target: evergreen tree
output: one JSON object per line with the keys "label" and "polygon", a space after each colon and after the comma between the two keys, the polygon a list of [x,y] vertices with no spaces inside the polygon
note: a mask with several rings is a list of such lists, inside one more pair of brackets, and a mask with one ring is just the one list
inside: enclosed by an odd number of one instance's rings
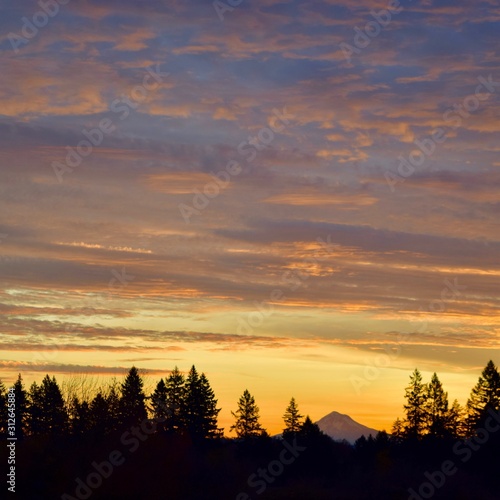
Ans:
{"label": "evergreen tree", "polygon": [[299,410],[297,405],[295,399],[292,397],[288,406],[285,411],[283,418],[285,425],[283,432],[283,437],[284,437],[296,434],[300,429],[302,424],[300,420],[304,417],[299,414]]}
{"label": "evergreen tree", "polygon": [[164,380],[160,379],[156,386],[155,390],[151,396],[153,418],[157,425],[157,430],[165,430],[165,423],[168,417],[167,404],[167,389]]}
{"label": "evergreen tree", "polygon": [[193,365],[190,370],[185,381],[185,387],[184,396],[181,403],[181,408],[183,425],[185,429],[191,436],[195,436],[200,424],[199,417],[201,410],[202,402],[200,382],[200,377],[194,365]]}
{"label": "evergreen tree", "polygon": [[90,423],[89,428],[96,436],[104,436],[118,429],[119,415],[119,397],[114,387],[111,387],[107,396],[104,396],[100,390],[91,401],[89,410],[90,412],[89,417]]}
{"label": "evergreen tree", "polygon": [[364,452],[368,448],[367,441],[366,437],[364,435],[360,435],[362,436],[356,440],[354,444],[354,448],[358,451]]}
{"label": "evergreen tree", "polygon": [[91,416],[90,406],[88,402],[83,400],[81,403],[77,396],[74,397],[71,403],[70,419],[71,425],[71,431],[73,435],[81,435],[85,434],[90,430],[92,425],[90,416]]}
{"label": "evergreen tree", "polygon": [[107,425],[109,418],[109,413],[108,403],[105,398],[100,391],[94,396],[94,397],[90,404],[90,430],[96,433],[97,435],[102,436],[109,432],[109,426]]}
{"label": "evergreen tree", "polygon": [[399,443],[404,439],[405,433],[405,429],[404,422],[399,418],[397,418],[392,427],[391,432],[391,437],[394,442]]}
{"label": "evergreen tree", "polygon": [[108,416],[107,421],[107,432],[117,431],[120,427],[120,403],[119,386],[115,379],[112,385],[108,389],[105,399],[107,404],[107,412]]}
{"label": "evergreen tree", "polygon": [[182,402],[183,409],[182,414],[186,430],[194,439],[201,439],[219,436],[221,431],[217,428],[217,417],[220,410],[216,408],[217,401],[208,381],[204,374],[199,375],[194,365],[193,365],[189,372],[185,382],[185,389],[184,398]]}
{"label": "evergreen tree", "polygon": [[201,437],[206,438],[214,438],[222,436],[223,429],[218,429],[218,415],[220,411],[217,407],[217,401],[215,398],[215,394],[209,383],[209,382],[204,373],[202,373],[200,377],[200,382],[201,398],[202,404],[200,417],[200,427],[199,432]]}
{"label": "evergreen tree", "polygon": [[184,427],[184,416],[185,408],[184,401],[186,389],[184,376],[176,366],[167,378],[165,383],[166,393],[166,419],[163,427],[168,432],[180,432]]}
{"label": "evergreen tree", "polygon": [[[325,462],[322,458],[322,453],[329,447],[333,440],[321,430],[317,423],[313,423],[308,414],[304,420],[298,433],[292,437],[302,446],[314,451],[310,451],[314,457],[312,462],[308,465],[312,466],[317,459],[315,466],[319,466],[319,462]],[[371,442],[366,441],[370,447],[371,446]],[[284,435],[283,437],[285,440],[289,438]]]}
{"label": "evergreen tree", "polygon": [[299,435],[304,439],[308,440],[315,439],[326,435],[322,431],[317,424],[312,422],[312,421],[308,414],[305,419],[300,428]]}
{"label": "evergreen tree", "polygon": [[246,439],[261,436],[265,431],[261,426],[259,422],[259,409],[256,404],[254,397],[250,394],[248,390],[245,390],[238,402],[238,408],[236,412],[231,412],[236,421],[231,427],[230,429],[236,431],[237,437]]}
{"label": "evergreen tree", "polygon": [[404,406],[404,408],[406,415],[404,423],[405,425],[405,438],[421,438],[424,432],[426,421],[426,385],[422,383],[422,377],[418,369],[415,370],[410,377],[410,384],[405,391],[405,398],[408,402]]}
{"label": "evergreen tree", "polygon": [[29,388],[27,399],[27,422],[30,435],[35,435],[44,434],[46,431],[43,415],[43,399],[41,387],[34,381]]}
{"label": "evergreen tree", "polygon": [[42,401],[42,418],[44,433],[59,435],[65,432],[68,426],[68,415],[63,396],[55,377],[50,378],[47,374],[42,381],[40,388]]}
{"label": "evergreen tree", "polygon": [[464,411],[459,402],[455,399],[448,413],[448,432],[453,438],[458,439],[463,437],[467,435],[467,432],[464,420]]}
{"label": "evergreen tree", "polygon": [[376,446],[378,449],[382,449],[388,446],[389,442],[390,442],[388,433],[384,430],[382,430],[377,433],[375,437],[375,442]]}
{"label": "evergreen tree", "polygon": [[494,363],[490,360],[480,376],[476,385],[472,390],[470,398],[467,403],[468,417],[468,426],[470,430],[476,429],[482,425],[483,421],[486,417],[489,410],[497,412],[500,410],[500,375]]}
{"label": "evergreen tree", "polygon": [[21,438],[25,435],[27,427],[27,393],[24,387],[22,379],[21,374],[18,374],[18,378],[14,384],[14,388],[16,401],[16,437]]}
{"label": "evergreen tree", "polygon": [[430,382],[427,386],[425,402],[426,420],[426,431],[429,435],[440,438],[449,436],[449,420],[450,416],[448,406],[448,394],[444,392],[442,385],[436,373],[434,373]]}
{"label": "evergreen tree", "polygon": [[137,368],[133,366],[128,373],[124,381],[121,385],[121,396],[119,402],[119,409],[120,425],[127,426],[136,425],[147,419],[147,411],[145,401],[146,398],[143,389],[143,381]]}
{"label": "evergreen tree", "polygon": [[55,377],[50,378],[47,373],[39,386],[34,381],[30,388],[27,397],[27,423],[30,434],[50,434],[59,435],[65,432],[68,428],[68,421],[69,419],[63,396]]}

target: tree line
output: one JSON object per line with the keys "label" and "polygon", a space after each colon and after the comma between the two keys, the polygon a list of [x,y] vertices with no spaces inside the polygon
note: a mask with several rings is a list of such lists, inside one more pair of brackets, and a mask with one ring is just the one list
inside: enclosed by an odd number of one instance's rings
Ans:
{"label": "tree line", "polygon": [[395,419],[392,429],[392,435],[395,440],[421,440],[427,438],[453,438],[458,439],[471,437],[485,422],[492,412],[500,413],[500,373],[491,359],[482,372],[477,383],[472,389],[464,408],[455,399],[450,405],[448,395],[435,372],[429,383],[424,383],[420,371],[416,368],[410,377],[410,382],[405,391],[404,417]]}
{"label": "tree line", "polygon": [[[34,381],[27,390],[20,373],[13,386],[15,395],[15,435],[19,438],[41,435],[68,435],[82,436],[88,434],[104,436],[124,428],[143,423],[149,419],[154,423],[158,432],[169,434],[185,434],[196,440],[219,438],[223,436],[223,429],[218,427],[218,415],[220,411],[215,394],[205,374],[199,373],[194,365],[185,376],[176,366],[167,377],[158,381],[153,392],[146,396],[143,378],[136,367],[132,367],[121,384],[113,384],[105,389],[99,389],[93,397],[81,398],[75,395],[66,400],[56,378],[47,374],[39,385]],[[238,438],[247,439],[269,435],[261,425],[259,409],[249,391],[245,390],[238,402],[237,410],[233,414],[235,421],[231,428]],[[285,424],[284,433],[297,433],[305,422],[307,427],[313,425],[309,417],[303,422],[293,397],[284,415]],[[7,433],[7,389],[0,380],[0,436]]]}
{"label": "tree line", "polygon": [[[176,366],[167,377],[158,381],[153,392],[147,396],[144,390],[144,381],[137,368],[132,367],[121,384],[114,384],[104,389],[100,389],[91,397],[84,398],[74,395],[66,401],[56,378],[46,375],[40,384],[33,382],[27,390],[20,374],[14,384],[16,403],[15,433],[18,438],[41,435],[68,435],[83,436],[89,434],[103,436],[127,427],[139,424],[149,419],[156,424],[157,433],[189,435],[193,440],[217,439],[223,436],[223,429],[218,426],[218,415],[220,411],[215,394],[205,374],[199,373],[194,365],[185,376]],[[492,411],[500,412],[500,374],[493,361],[488,361],[464,408],[456,400],[451,403],[436,373],[432,377],[429,383],[424,383],[418,368],[411,375],[409,384],[405,391],[404,417],[395,420],[390,437],[393,442],[416,441],[431,438],[452,438],[459,439],[472,436]],[[250,439],[269,436],[260,423],[260,410],[250,392],[245,390],[237,403],[237,409],[232,414],[235,421],[229,430],[241,439]],[[320,434],[319,427],[301,414],[293,396],[283,415],[284,424],[283,437],[292,436]],[[7,389],[0,380],[0,434],[5,435],[7,431]],[[384,439],[389,438],[385,432],[377,438]]]}

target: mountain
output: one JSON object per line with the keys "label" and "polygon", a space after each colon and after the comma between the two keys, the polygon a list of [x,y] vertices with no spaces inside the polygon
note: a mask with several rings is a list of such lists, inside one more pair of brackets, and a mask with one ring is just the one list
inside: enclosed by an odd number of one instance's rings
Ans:
{"label": "mountain", "polygon": [[375,437],[378,431],[374,429],[365,426],[353,420],[350,416],[333,411],[316,422],[316,423],[323,432],[335,440],[345,440],[352,444],[363,435],[367,437],[371,434]]}

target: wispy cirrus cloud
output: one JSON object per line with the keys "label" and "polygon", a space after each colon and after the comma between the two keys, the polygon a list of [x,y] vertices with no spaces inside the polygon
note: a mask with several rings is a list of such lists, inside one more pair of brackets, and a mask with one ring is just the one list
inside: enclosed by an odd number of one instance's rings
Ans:
{"label": "wispy cirrus cloud", "polygon": [[[21,33],[23,17],[34,16],[33,5],[20,1],[3,9],[0,39],[5,77],[0,83],[0,234],[9,235],[0,241],[0,342],[8,363],[19,362],[28,371],[33,350],[58,346],[58,359],[44,362],[59,373],[101,369],[119,370],[133,359],[152,370],[161,367],[163,350],[169,362],[196,357],[215,368],[229,358],[246,362],[257,351],[259,358],[352,362],[392,341],[391,332],[413,333],[398,369],[418,361],[452,370],[480,365],[489,345],[496,350],[498,331],[498,212],[499,10],[496,1],[411,2],[363,49],[347,62],[340,43],[355,44],[354,37],[388,2],[334,0],[243,3],[220,22],[211,2],[84,0],[68,3],[46,27],[15,52],[8,33]],[[391,193],[384,177],[440,126],[447,139]],[[115,127],[60,184],[50,165],[65,158],[104,119]],[[203,188],[233,160],[242,169],[188,226],[179,214],[178,203],[202,203]],[[468,290],[439,312],[428,305],[440,298],[444,280],[456,280]],[[236,335],[240,318],[273,307],[273,311],[251,335]],[[272,125],[275,109],[294,115],[293,121],[266,143],[261,131]],[[141,98],[140,86],[149,67],[169,74],[161,86]],[[476,111],[467,112],[480,77],[490,82]],[[316,239],[328,237],[331,245],[322,249]],[[283,292],[283,300],[270,299],[274,290]],[[19,369],[5,363],[2,372]],[[424,320],[429,330],[417,332]]]}

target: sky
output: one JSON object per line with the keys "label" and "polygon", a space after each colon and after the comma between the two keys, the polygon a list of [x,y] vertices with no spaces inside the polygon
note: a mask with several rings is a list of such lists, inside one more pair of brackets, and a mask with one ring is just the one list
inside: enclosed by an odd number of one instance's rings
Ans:
{"label": "sky", "polygon": [[255,396],[264,426],[272,433],[282,429],[281,417],[292,395],[303,413],[317,420],[334,409],[374,428],[388,430],[401,412],[409,374],[418,366],[427,382],[436,371],[450,396],[463,404],[489,358],[500,364],[499,213],[500,8],[497,1],[433,0],[380,1],[314,0],[293,1],[57,0],[36,3],[23,0],[1,4],[0,164],[0,378],[10,384],[20,371],[28,384],[50,373],[62,381],[85,374],[103,381],[122,377],[133,364],[143,370],[149,388],[176,365],[186,373],[192,364],[207,374],[221,406],[220,423],[228,431],[239,396],[247,389]]}

